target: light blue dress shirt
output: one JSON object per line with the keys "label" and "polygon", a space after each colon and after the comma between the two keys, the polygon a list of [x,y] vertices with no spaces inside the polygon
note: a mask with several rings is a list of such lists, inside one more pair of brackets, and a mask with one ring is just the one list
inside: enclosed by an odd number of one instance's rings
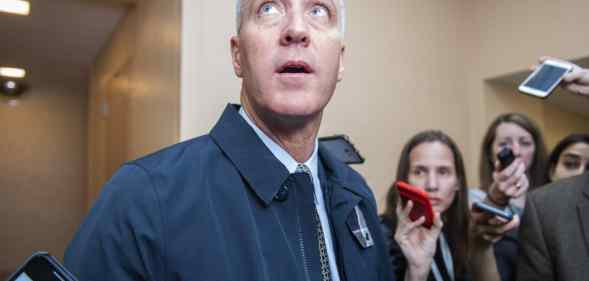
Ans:
{"label": "light blue dress shirt", "polygon": [[[335,281],[340,281],[336,259],[333,247],[332,236],[330,229],[328,216],[326,211],[325,202],[318,175],[318,143],[316,139],[314,150],[310,158],[304,163],[300,163],[306,166],[310,169],[311,175],[313,181],[316,207],[324,233],[332,280]],[[291,155],[269,137],[260,129],[255,124],[249,117],[242,106],[238,112],[252,128],[265,145],[271,152],[287,169],[290,173],[294,173],[299,164]]]}

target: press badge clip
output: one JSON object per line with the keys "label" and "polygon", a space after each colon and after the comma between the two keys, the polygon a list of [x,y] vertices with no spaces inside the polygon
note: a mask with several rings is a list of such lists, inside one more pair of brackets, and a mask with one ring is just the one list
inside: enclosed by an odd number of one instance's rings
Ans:
{"label": "press badge clip", "polygon": [[355,216],[351,216],[348,220],[348,224],[353,234],[356,238],[359,244],[364,248],[368,248],[374,246],[374,241],[365,220],[363,213],[358,206],[354,207]]}

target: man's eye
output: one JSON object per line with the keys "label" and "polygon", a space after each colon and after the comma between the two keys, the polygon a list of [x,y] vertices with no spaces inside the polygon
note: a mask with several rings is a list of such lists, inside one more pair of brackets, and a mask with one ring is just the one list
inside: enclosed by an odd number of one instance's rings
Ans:
{"label": "man's eye", "polygon": [[327,8],[321,5],[315,5],[311,10],[311,15],[318,17],[324,17],[329,16],[329,12]]}
{"label": "man's eye", "polygon": [[279,9],[278,8],[275,3],[269,2],[264,4],[260,7],[259,13],[262,15],[274,15],[280,13]]}

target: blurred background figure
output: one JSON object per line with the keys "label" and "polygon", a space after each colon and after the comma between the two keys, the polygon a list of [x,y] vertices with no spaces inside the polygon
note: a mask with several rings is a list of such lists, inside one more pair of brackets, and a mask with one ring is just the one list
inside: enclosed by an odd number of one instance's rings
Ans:
{"label": "blurred background figure", "polygon": [[[524,114],[516,113],[507,113],[499,116],[490,124],[484,137],[481,148],[479,174],[481,186],[480,190],[471,189],[471,198],[474,202],[484,199],[486,192],[488,201],[500,207],[510,206],[513,211],[521,215],[524,207],[526,192],[546,183],[545,174],[543,173],[546,160],[546,149],[542,135],[537,125]],[[497,155],[502,148],[511,148],[516,159],[509,165],[500,171]]]}
{"label": "blurred background figure", "polygon": [[546,171],[547,175],[546,176],[551,182],[565,178],[582,174],[589,169],[589,134],[583,133],[569,135],[560,141],[553,149],[548,158],[548,162]]}

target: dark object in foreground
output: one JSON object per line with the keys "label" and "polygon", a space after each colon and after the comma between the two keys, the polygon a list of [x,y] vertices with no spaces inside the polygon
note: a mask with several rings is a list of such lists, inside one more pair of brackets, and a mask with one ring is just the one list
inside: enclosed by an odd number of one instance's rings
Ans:
{"label": "dark object in foreground", "polygon": [[6,280],[9,281],[77,281],[77,279],[60,264],[57,259],[53,257],[47,252],[37,252],[30,256],[21,267]]}

